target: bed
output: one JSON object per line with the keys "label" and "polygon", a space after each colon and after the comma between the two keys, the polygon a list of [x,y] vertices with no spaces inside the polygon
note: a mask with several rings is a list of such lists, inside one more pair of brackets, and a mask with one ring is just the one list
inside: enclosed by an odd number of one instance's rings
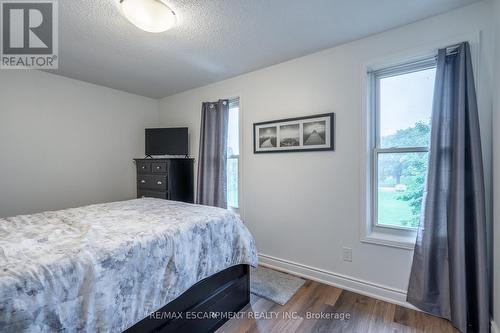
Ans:
{"label": "bed", "polygon": [[229,318],[222,315],[210,317],[202,316],[186,318],[184,314],[189,312],[212,313],[238,311],[249,301],[248,265],[257,266],[257,257],[254,239],[235,213],[218,208],[150,198],[102,204],[51,212],[0,219],[0,332],[120,332],[179,331],[202,332],[213,331]]}

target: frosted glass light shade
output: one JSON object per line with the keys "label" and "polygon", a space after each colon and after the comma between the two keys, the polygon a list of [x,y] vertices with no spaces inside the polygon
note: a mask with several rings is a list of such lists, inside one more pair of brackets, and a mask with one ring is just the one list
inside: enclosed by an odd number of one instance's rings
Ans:
{"label": "frosted glass light shade", "polygon": [[163,32],[173,27],[176,23],[176,16],[172,9],[168,7],[165,3],[160,0],[121,0],[120,3],[122,13],[132,24],[145,31],[153,33],[158,33]]}

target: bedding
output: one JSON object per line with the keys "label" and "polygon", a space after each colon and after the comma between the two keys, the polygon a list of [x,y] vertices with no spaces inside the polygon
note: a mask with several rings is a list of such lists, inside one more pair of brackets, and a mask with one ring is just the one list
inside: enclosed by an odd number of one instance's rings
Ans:
{"label": "bedding", "polygon": [[248,230],[235,213],[218,208],[150,198],[94,205],[85,207],[0,219],[0,332],[121,332],[173,300],[199,281],[229,267],[240,264],[257,265],[257,255],[254,240]]}

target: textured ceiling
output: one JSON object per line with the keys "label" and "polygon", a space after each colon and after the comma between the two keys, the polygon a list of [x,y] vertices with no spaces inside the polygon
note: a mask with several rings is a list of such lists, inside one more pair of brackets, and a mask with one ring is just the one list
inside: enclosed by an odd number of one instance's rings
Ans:
{"label": "textured ceiling", "polygon": [[118,0],[59,0],[59,57],[60,61],[58,74],[154,98],[159,98],[238,75],[392,28],[475,2],[474,0],[260,0],[165,0],[177,13],[180,23],[173,29],[161,34],[151,34],[139,30],[119,14]]}

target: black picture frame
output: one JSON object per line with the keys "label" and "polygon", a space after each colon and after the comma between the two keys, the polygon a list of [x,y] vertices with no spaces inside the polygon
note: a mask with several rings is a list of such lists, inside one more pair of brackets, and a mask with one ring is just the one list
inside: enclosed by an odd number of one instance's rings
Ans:
{"label": "black picture frame", "polygon": [[[269,153],[311,152],[326,151],[335,151],[335,113],[324,113],[300,117],[290,118],[261,122],[253,124],[253,140],[254,154]],[[313,126],[317,126],[309,135],[308,133]],[[290,133],[288,135],[280,133],[285,130]],[[306,143],[308,141],[312,142]]]}

